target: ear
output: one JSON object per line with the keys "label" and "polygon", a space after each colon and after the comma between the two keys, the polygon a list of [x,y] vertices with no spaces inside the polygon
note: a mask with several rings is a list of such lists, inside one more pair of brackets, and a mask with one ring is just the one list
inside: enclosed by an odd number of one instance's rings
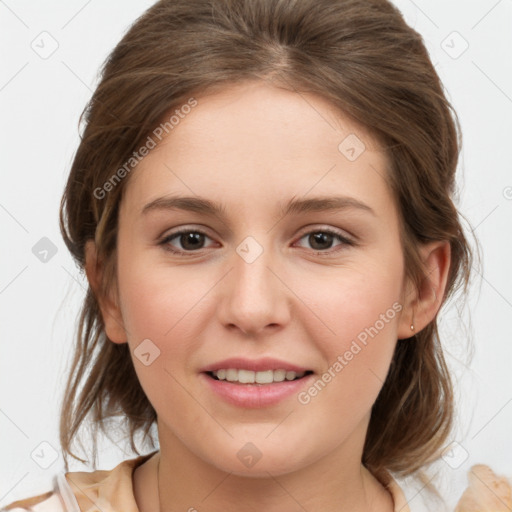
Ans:
{"label": "ear", "polygon": [[102,262],[98,261],[95,242],[92,240],[87,240],[85,246],[85,267],[87,278],[97,300],[100,308],[105,327],[106,334],[110,341],[121,344],[127,342],[127,336],[120,308],[116,299],[114,291],[108,290],[107,296],[103,294],[101,285],[103,274]]}
{"label": "ear", "polygon": [[427,274],[422,280],[418,290],[409,282],[404,296],[403,301],[404,306],[398,328],[398,339],[410,338],[419,332],[435,318],[443,301],[449,272],[451,257],[451,249],[448,241],[437,241],[421,246],[420,253]]}

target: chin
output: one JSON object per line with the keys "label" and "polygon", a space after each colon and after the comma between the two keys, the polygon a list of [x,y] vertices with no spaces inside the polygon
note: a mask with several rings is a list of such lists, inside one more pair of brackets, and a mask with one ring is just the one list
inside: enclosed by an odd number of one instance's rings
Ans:
{"label": "chin", "polygon": [[287,457],[284,455],[282,460],[270,460],[265,461],[263,457],[251,467],[244,468],[243,464],[235,462],[229,466],[229,464],[218,468],[224,471],[240,477],[259,478],[268,478],[271,476],[279,476],[294,472],[305,466],[297,462],[291,465]]}
{"label": "chin", "polygon": [[[308,457],[307,453],[297,453],[297,446],[305,447],[299,443],[288,446],[281,442],[279,447],[272,443],[255,440],[255,443],[232,443],[236,446],[226,446],[224,450],[218,450],[213,454],[209,453],[205,459],[222,471],[239,476],[255,478],[268,478],[272,476],[284,475],[301,469],[315,461],[313,455]],[[312,454],[316,452],[312,448]]]}

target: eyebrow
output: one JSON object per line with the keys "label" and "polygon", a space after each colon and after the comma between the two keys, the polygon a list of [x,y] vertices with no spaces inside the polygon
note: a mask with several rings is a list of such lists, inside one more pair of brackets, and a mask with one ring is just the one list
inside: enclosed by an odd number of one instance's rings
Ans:
{"label": "eyebrow", "polygon": [[[214,202],[205,198],[184,196],[173,196],[171,195],[157,198],[144,206],[140,214],[145,215],[152,211],[165,210],[174,210],[178,209],[202,214],[218,218],[225,223],[227,222],[226,208],[224,204]],[[281,214],[283,217],[289,214],[303,214],[311,212],[316,212],[354,209],[369,213],[376,217],[375,211],[368,205],[354,198],[346,196],[334,196],[332,197],[315,197],[307,199],[292,199],[285,205],[281,207]]]}

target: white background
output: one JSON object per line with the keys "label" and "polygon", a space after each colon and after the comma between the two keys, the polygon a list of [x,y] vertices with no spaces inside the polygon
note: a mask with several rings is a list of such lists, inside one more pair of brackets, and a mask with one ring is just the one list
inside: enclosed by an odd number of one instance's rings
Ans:
{"label": "white background", "polygon": [[[64,377],[85,282],[67,251],[58,229],[58,208],[65,181],[78,141],[78,119],[96,84],[99,67],[130,24],[154,2],[147,0],[108,2],[78,0],[37,2],[10,0],[0,2],[0,99],[1,155],[0,217],[2,240],[0,275],[0,330],[1,341],[0,380],[0,505],[47,490],[52,476],[64,467],[61,456],[45,470],[30,457],[34,450],[49,457],[54,447],[58,452],[58,409],[64,386]],[[441,490],[450,499],[459,496],[466,484],[467,473],[472,464],[487,463],[497,472],[512,477],[512,337],[509,330],[512,317],[512,179],[510,151],[512,139],[512,0],[449,1],[395,0],[409,24],[422,34],[432,58],[462,123],[463,147],[459,167],[460,211],[468,219],[483,247],[483,266],[475,272],[476,280],[461,322],[456,307],[447,307],[442,315],[442,332],[449,363],[456,381],[460,417],[455,441],[461,445],[436,466],[446,483]],[[106,470],[133,455],[122,440],[114,444],[103,442],[98,467]],[[50,238],[58,252],[44,264],[31,251],[42,237]],[[44,60],[32,49],[44,36],[46,49],[58,44],[56,51]],[[476,349],[472,361],[468,350],[472,343]],[[70,470],[90,469],[73,463]],[[469,46],[459,57],[465,40]]]}

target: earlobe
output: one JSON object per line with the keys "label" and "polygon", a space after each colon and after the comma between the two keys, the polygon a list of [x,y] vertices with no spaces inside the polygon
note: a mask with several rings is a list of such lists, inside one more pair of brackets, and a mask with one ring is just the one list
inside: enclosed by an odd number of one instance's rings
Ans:
{"label": "earlobe", "polygon": [[422,246],[420,250],[425,269],[425,275],[421,282],[418,290],[411,290],[407,293],[398,331],[398,339],[410,338],[419,332],[435,318],[441,306],[444,296],[448,278],[451,258],[451,249],[448,241],[437,241]]}
{"label": "earlobe", "polygon": [[95,242],[91,239],[86,241],[85,248],[85,271],[91,288],[98,303],[104,323],[106,335],[110,341],[121,344],[127,342],[127,336],[120,308],[117,302],[112,296],[112,289],[105,295],[102,290],[103,267],[102,263],[98,261]]}

